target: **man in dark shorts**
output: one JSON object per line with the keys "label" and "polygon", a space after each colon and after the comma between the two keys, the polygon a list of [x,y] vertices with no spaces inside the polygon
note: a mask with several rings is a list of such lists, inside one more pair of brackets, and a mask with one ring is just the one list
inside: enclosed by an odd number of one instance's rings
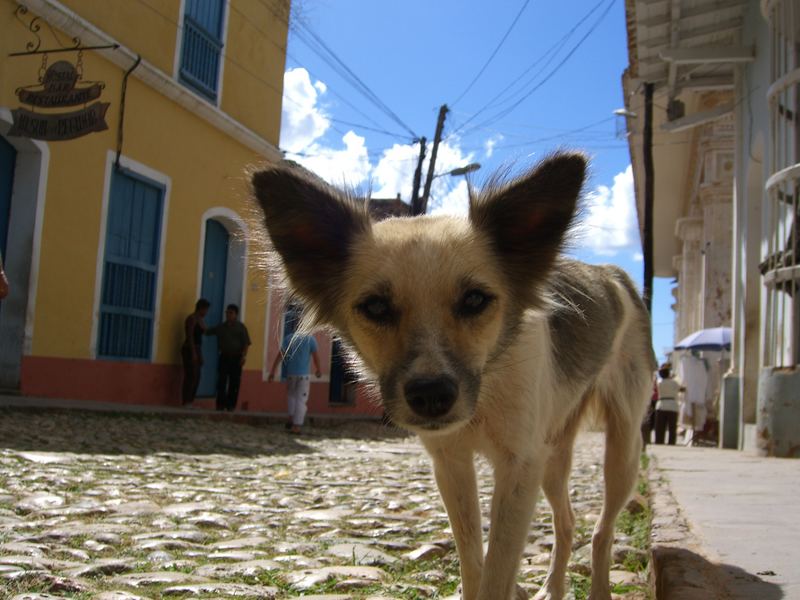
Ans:
{"label": "man in dark shorts", "polygon": [[218,364],[218,376],[216,410],[220,411],[224,410],[233,411],[237,403],[242,370],[251,341],[246,326],[238,320],[239,310],[238,305],[230,304],[226,307],[225,320],[216,326],[206,330],[205,334],[217,336],[219,357]]}
{"label": "man in dark shorts", "polygon": [[209,310],[210,304],[208,300],[200,298],[196,303],[194,312],[185,319],[185,340],[182,347],[183,375],[182,396],[182,405],[189,405],[194,401],[199,383],[203,361],[201,348],[202,342],[202,336],[206,329],[204,319]]}

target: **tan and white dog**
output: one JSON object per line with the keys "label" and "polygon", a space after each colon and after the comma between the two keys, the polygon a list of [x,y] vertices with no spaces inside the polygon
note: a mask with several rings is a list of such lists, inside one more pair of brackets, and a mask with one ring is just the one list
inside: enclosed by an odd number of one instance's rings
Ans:
{"label": "tan and white dog", "polygon": [[[604,419],[606,431],[604,505],[592,537],[592,600],[610,599],[609,566],[616,518],[628,499],[636,478],[640,451],[640,424],[649,399],[654,365],[648,314],[630,279],[616,266],[589,266],[558,255],[573,218],[585,176],[586,158],[579,153],[554,153],[518,179],[490,186],[471,202],[468,218],[423,216],[372,223],[364,206],[291,166],[279,166],[254,173],[251,180],[265,228],[292,291],[301,299],[313,324],[332,326],[355,354],[366,377],[377,383],[385,410],[393,422],[417,433],[432,457],[436,480],[452,525],[460,561],[464,600],[507,600],[527,597],[515,581],[540,487],[554,510],[555,542],[548,577],[535,598],[553,600],[562,598],[575,521],[567,490],[573,443],[583,417],[591,411]],[[495,479],[488,550],[484,558],[480,509],[473,458],[476,452],[487,456],[493,467]]]}

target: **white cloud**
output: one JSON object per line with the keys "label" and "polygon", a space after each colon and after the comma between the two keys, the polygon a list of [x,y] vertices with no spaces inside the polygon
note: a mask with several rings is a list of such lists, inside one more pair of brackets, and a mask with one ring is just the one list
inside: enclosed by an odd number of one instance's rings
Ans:
{"label": "white cloud", "polygon": [[468,214],[469,202],[467,182],[462,178],[451,191],[435,202],[435,204],[429,212],[432,214],[448,214],[465,216]]}
{"label": "white cloud", "polygon": [[628,166],[626,170],[616,175],[611,187],[600,185],[587,195],[582,221],[577,229],[578,245],[599,255],[614,256],[623,251],[639,252],[639,238],[634,196],[632,168]]}
{"label": "white cloud", "polygon": [[[323,138],[331,126],[331,120],[322,103],[328,87],[323,81],[312,81],[308,72],[302,68],[286,70],[284,77],[284,93],[280,145],[288,158],[301,164],[334,185],[360,186],[369,181],[373,197],[394,198],[399,193],[406,202],[410,200],[419,150],[418,144],[397,144],[385,150],[374,169],[370,162],[365,138],[349,130],[341,139],[342,147],[332,147],[329,137]],[[428,211],[432,213],[466,214],[468,207],[467,185],[464,179],[444,175],[433,180]],[[473,153],[463,153],[457,138],[442,142],[438,149],[436,172],[443,173],[473,162]],[[422,168],[421,194],[427,172],[432,148],[429,144],[427,156]],[[487,156],[491,155],[494,146],[502,137],[496,136],[486,143]]]}
{"label": "white cloud", "polygon": [[[413,178],[419,155],[419,146],[396,144],[385,151],[372,173],[374,185],[373,197],[394,198],[399,192],[406,202],[410,199],[413,186]],[[457,181],[447,174],[433,179],[431,190],[428,212],[434,214],[466,214],[468,207],[467,187],[463,178]],[[441,174],[472,162],[473,153],[464,154],[456,140],[441,143],[437,151],[436,173]],[[420,191],[421,195],[429,165],[431,146],[423,164]]]}
{"label": "white cloud", "polygon": [[325,134],[330,126],[330,120],[319,106],[320,95],[324,94],[327,89],[324,83],[318,81],[312,84],[309,74],[304,68],[296,68],[285,71],[280,144],[282,149],[292,152],[300,152]]}
{"label": "white cloud", "polygon": [[287,70],[284,76],[284,97],[282,113],[281,138],[280,145],[287,152],[286,157],[298,162],[333,184],[358,186],[368,179],[371,167],[364,138],[350,131],[342,137],[343,148],[335,148],[322,144],[321,139],[329,129],[331,121],[321,104],[322,98],[327,91],[327,85],[321,81],[312,82],[308,72],[303,67]]}
{"label": "white cloud", "polygon": [[496,144],[503,140],[504,136],[501,134],[497,134],[487,139],[484,145],[485,153],[485,158],[491,158],[493,154]]}
{"label": "white cloud", "polygon": [[[413,184],[413,177],[419,154],[419,145],[395,144],[390,148],[386,149],[372,172],[373,190],[373,196],[377,198],[394,198],[399,192],[404,200],[408,201],[411,196]],[[423,173],[421,188],[424,183],[424,171]]]}
{"label": "white cloud", "polygon": [[332,184],[338,186],[354,187],[362,184],[368,180],[371,169],[365,139],[349,130],[341,139],[345,147],[338,149],[324,146],[318,143],[313,143],[302,149],[302,154],[287,153],[287,157],[298,162]]}

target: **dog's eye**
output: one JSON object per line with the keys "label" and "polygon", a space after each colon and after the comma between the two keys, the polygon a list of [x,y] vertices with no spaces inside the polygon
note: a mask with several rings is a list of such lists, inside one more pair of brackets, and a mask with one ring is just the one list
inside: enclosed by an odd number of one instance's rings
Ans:
{"label": "dog's eye", "polygon": [[467,317],[471,316],[475,316],[483,312],[494,298],[488,294],[478,289],[474,289],[468,291],[464,294],[458,307],[458,311],[459,315]]}
{"label": "dog's eye", "polygon": [[396,313],[388,300],[379,296],[370,296],[356,307],[360,313],[368,319],[379,324],[388,324],[394,321],[396,317]]}

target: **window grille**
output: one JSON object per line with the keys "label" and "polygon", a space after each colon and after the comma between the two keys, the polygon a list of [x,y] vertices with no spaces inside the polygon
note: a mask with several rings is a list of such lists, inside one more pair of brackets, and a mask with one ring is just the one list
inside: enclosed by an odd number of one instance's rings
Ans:
{"label": "window grille", "polygon": [[770,27],[771,57],[770,86],[767,93],[770,113],[770,154],[768,178],[765,186],[767,209],[765,234],[767,245],[766,257],[761,266],[766,288],[766,309],[765,366],[782,367],[800,364],[800,265],[800,204],[798,197],[800,190],[800,128],[797,123],[800,109],[800,7],[796,0],[773,0],[766,3],[766,12]]}
{"label": "window grille", "polygon": [[97,355],[104,358],[146,360],[151,359],[153,327],[155,308],[163,193],[161,188],[127,173],[116,171],[112,178],[107,224],[101,295],[99,333]]}
{"label": "window grille", "polygon": [[218,83],[222,46],[222,27],[224,0],[187,0],[185,9],[181,57],[180,78],[185,84],[212,101],[216,101],[218,92]]}

